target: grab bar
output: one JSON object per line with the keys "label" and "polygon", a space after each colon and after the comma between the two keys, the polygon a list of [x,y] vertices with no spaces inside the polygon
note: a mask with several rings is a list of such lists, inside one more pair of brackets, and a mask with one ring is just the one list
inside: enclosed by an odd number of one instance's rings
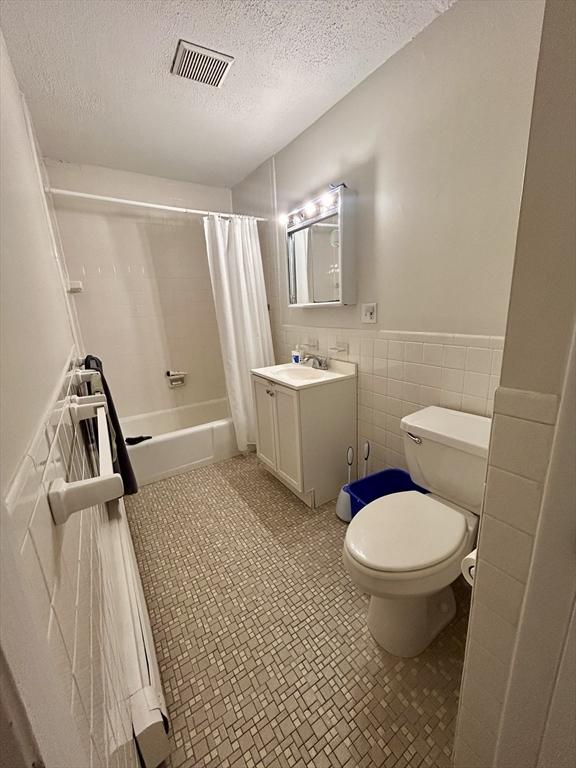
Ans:
{"label": "grab bar", "polygon": [[111,446],[108,426],[106,406],[102,404],[95,408],[95,415],[97,419],[98,433],[99,476],[72,482],[67,482],[62,478],[58,478],[51,483],[48,493],[48,501],[55,524],[60,525],[64,524],[73,513],[120,498],[124,493],[124,488],[121,476],[113,471]]}

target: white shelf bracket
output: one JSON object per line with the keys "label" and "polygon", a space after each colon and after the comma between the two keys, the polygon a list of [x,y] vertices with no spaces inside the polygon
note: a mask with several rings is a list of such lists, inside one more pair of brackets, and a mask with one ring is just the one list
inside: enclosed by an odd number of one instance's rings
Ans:
{"label": "white shelf bracket", "polygon": [[123,497],[124,489],[122,478],[119,474],[106,475],[73,482],[66,482],[63,478],[59,478],[51,483],[48,493],[48,500],[54,521],[56,525],[63,525],[73,513]]}
{"label": "white shelf bracket", "polygon": [[91,369],[85,369],[75,368],[70,371],[73,383],[77,386],[85,382],[91,381],[95,375],[99,375],[99,371]]}
{"label": "white shelf bracket", "polygon": [[[112,455],[107,421],[106,400],[104,396],[98,395],[75,399],[79,401],[91,401],[82,403],[77,407],[86,409],[87,414],[80,418],[97,417],[98,430],[99,475],[95,477],[73,482],[67,482],[62,478],[58,478],[51,483],[48,492],[48,501],[55,524],[60,525],[64,524],[73,513],[117,499],[124,495],[124,487],[121,475],[113,471]],[[93,412],[87,413],[90,408]]]}
{"label": "white shelf bracket", "polygon": [[97,409],[101,407],[107,408],[107,401],[105,395],[101,394],[82,396],[72,395],[69,399],[69,409],[72,422],[76,425],[83,420],[94,418],[97,416]]}
{"label": "white shelf bracket", "polygon": [[58,401],[50,416],[50,423],[56,426],[60,421],[64,410],[68,408],[72,423],[76,425],[84,420],[97,417],[96,409],[102,407],[107,409],[107,401],[105,395],[101,394],[82,396],[73,395],[63,400]]}

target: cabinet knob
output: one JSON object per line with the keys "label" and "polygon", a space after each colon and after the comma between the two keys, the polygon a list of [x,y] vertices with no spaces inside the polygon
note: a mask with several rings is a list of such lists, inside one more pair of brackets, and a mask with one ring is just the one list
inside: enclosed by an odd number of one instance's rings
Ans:
{"label": "cabinet knob", "polygon": [[267,388],[266,392],[269,396],[273,397],[274,396],[274,392],[268,389]]}

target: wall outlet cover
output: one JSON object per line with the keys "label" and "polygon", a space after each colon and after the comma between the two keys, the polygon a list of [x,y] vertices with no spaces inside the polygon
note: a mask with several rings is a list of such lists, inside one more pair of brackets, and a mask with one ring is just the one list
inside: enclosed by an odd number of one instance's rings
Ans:
{"label": "wall outlet cover", "polygon": [[375,324],[377,321],[377,303],[365,303],[361,305],[361,322],[366,323]]}

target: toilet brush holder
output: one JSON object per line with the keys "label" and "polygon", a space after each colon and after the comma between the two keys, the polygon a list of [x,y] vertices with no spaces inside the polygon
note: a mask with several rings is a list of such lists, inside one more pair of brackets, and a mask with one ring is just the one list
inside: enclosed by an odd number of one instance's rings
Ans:
{"label": "toilet brush holder", "polygon": [[351,498],[347,490],[348,486],[346,485],[341,490],[338,497],[336,505],[336,514],[338,518],[347,523],[351,522],[352,516]]}
{"label": "toilet brush holder", "polygon": [[337,517],[347,523],[351,522],[352,516],[352,511],[351,498],[348,491],[351,480],[351,470],[354,459],[354,451],[352,447],[348,447],[346,457],[348,469],[348,484],[342,487],[337,500],[336,509],[336,513]]}

